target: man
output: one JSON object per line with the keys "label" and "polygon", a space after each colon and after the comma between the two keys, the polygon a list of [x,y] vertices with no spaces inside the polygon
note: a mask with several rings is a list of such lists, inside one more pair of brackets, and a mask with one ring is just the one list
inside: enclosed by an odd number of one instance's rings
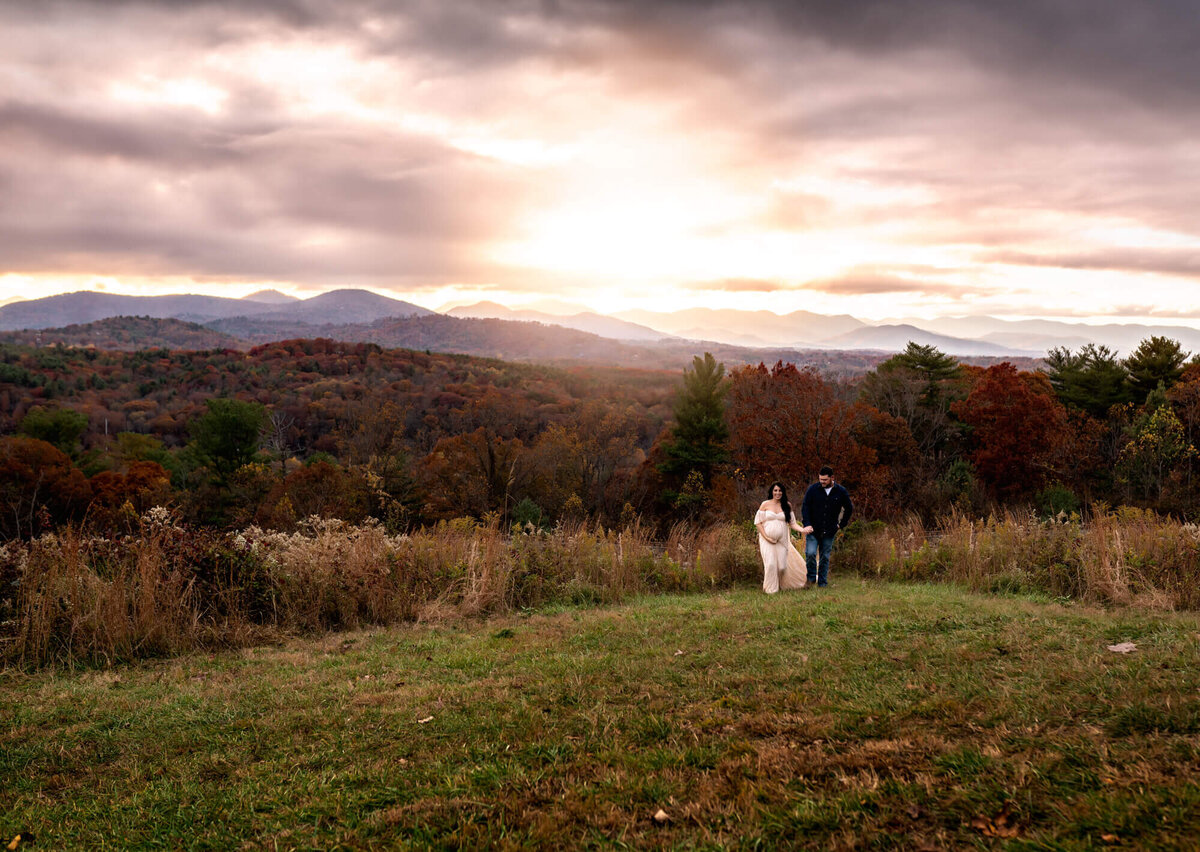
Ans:
{"label": "man", "polygon": [[853,509],[847,490],[833,480],[833,468],[824,465],[819,472],[818,482],[809,486],[803,499],[801,513],[803,525],[813,529],[807,538],[805,555],[808,585],[828,586],[828,569],[836,534],[849,523]]}

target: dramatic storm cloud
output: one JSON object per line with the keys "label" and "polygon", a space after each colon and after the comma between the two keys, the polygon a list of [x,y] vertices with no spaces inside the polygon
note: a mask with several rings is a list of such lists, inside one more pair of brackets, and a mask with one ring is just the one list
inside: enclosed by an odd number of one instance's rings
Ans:
{"label": "dramatic storm cloud", "polygon": [[1191,316],[1200,259],[1200,143],[1200,34],[1190,2],[920,0],[639,2],[631,0],[276,0],[272,2],[49,2],[0,4],[0,300],[94,286],[130,293],[201,291],[234,295],[269,285],[297,293],[347,286],[371,287],[435,307],[450,299],[505,298],[511,303],[551,296],[603,308],[703,306],[846,312],[868,317],[949,314]]}

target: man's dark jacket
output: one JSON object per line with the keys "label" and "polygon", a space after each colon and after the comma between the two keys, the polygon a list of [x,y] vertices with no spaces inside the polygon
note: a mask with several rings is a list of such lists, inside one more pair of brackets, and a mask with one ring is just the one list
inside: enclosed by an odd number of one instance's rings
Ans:
{"label": "man's dark jacket", "polygon": [[801,509],[802,525],[813,527],[814,535],[820,538],[832,537],[837,531],[849,523],[853,508],[848,492],[844,487],[835,482],[828,496],[819,482],[811,485],[807,490],[803,500]]}

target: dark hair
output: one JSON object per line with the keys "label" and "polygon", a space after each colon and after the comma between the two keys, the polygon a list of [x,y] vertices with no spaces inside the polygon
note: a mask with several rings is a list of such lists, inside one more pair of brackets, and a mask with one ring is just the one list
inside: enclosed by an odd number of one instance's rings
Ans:
{"label": "dark hair", "polygon": [[832,476],[834,472],[833,467],[826,465],[820,468],[819,475],[824,476]]}
{"label": "dark hair", "polygon": [[790,523],[795,517],[790,505],[787,495],[786,487],[780,482],[774,482],[768,487],[767,500],[773,499],[773,492],[776,486],[780,487],[782,494],[780,500],[781,508],[783,512],[785,523]]}

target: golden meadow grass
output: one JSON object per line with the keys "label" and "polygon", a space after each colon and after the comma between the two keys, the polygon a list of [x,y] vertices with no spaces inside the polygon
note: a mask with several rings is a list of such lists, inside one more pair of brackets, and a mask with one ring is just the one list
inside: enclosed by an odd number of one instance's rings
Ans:
{"label": "golden meadow grass", "polygon": [[[215,647],[242,647],[291,635],[395,623],[483,616],[557,604],[611,603],[648,592],[695,591],[757,583],[761,569],[749,525],[677,526],[660,542],[637,524],[618,531],[575,522],[553,531],[506,531],[462,518],[408,535],[390,535],[380,524],[355,525],[313,518],[291,534],[250,528],[231,534],[177,526],[164,510],[151,510],[137,534],[111,540],[71,529],[0,547],[0,652],[6,665],[104,664]],[[1200,609],[1200,528],[1133,509],[1101,512],[1084,522],[1077,518],[1043,521],[1030,514],[1006,513],[981,520],[955,515],[929,530],[914,519],[890,525],[858,523],[841,542],[833,571],[882,579],[955,582],[977,591],[1067,598],[1093,603],[1161,609]]]}
{"label": "golden meadow grass", "polygon": [[672,529],[665,542],[654,542],[640,525],[611,531],[579,523],[555,530],[503,533],[495,526],[460,519],[409,535],[389,535],[378,523],[356,526],[335,520],[313,519],[291,535],[250,528],[231,535],[181,527],[160,511],[148,514],[138,534],[112,540],[65,529],[26,543],[11,542],[0,549],[6,600],[2,633],[4,661],[23,666],[79,662],[101,664],[216,647],[244,646],[292,634],[507,612],[558,603],[582,604],[618,601],[640,592],[712,589],[755,578],[757,552],[745,528],[726,526]]}
{"label": "golden meadow grass", "polygon": [[915,519],[889,525],[862,525],[838,555],[839,564],[865,576],[896,580],[951,581],[976,591],[1025,594],[1033,593],[1114,606],[1130,605],[1155,609],[1200,609],[1200,527],[1132,508],[1121,508],[1114,511],[1100,510],[1085,522],[1077,516],[1044,521],[1027,512],[1006,512],[981,519],[954,514],[930,530]]}

